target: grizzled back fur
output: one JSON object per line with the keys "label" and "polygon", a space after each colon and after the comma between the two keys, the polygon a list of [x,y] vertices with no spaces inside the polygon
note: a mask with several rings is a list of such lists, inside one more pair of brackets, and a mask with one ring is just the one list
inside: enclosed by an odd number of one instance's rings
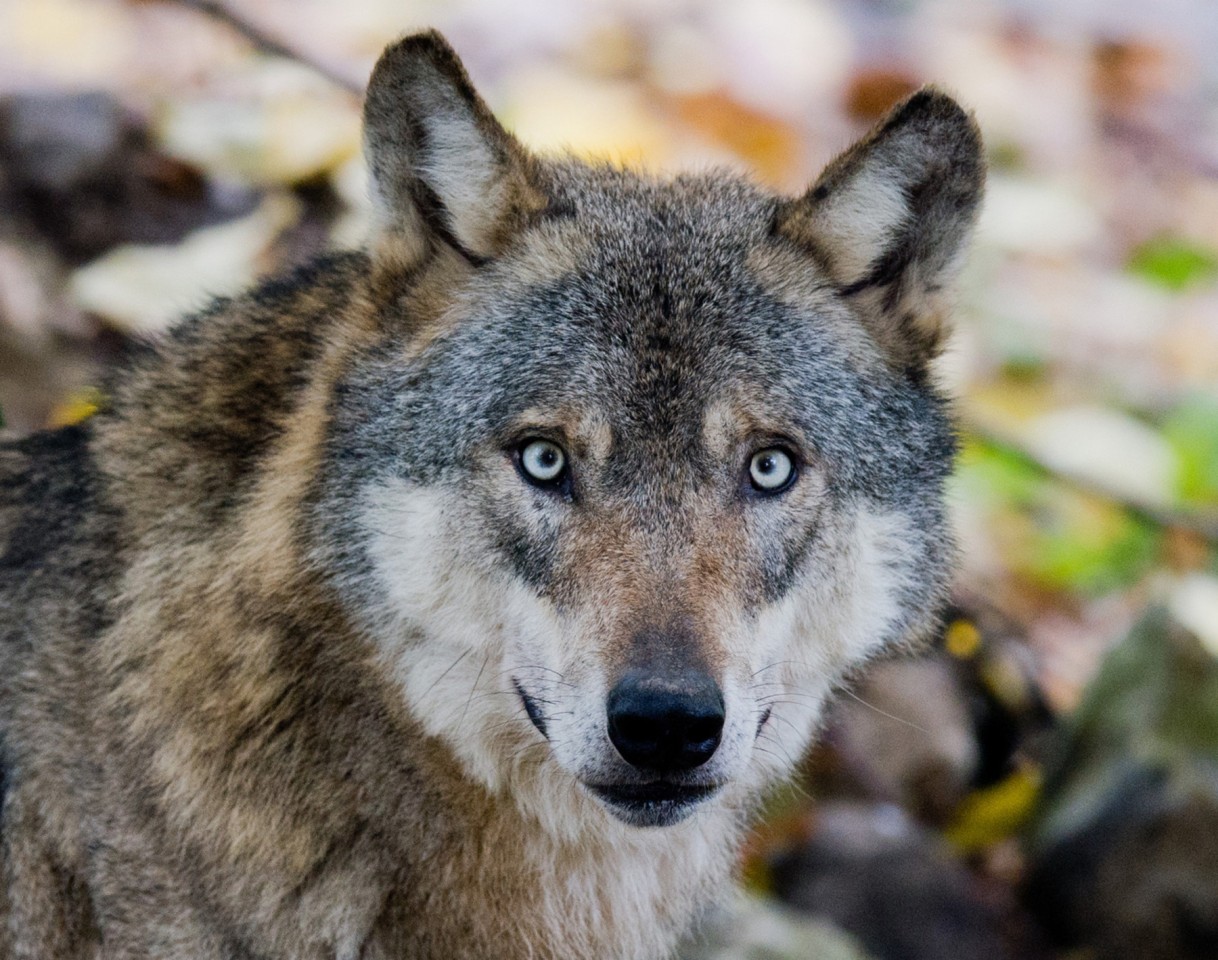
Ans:
{"label": "grizzled back fur", "polygon": [[864,658],[927,633],[943,601],[953,553],[941,495],[953,454],[952,427],[928,369],[945,336],[950,289],[980,200],[983,172],[976,126],[948,96],[929,88],[910,97],[798,198],[778,197],[726,172],[662,178],[532,154],[496,121],[439,35],[421,33],[387,49],[369,82],[364,133],[379,217],[368,251],[328,258],[184,322],[126,371],[109,410],[84,427],[0,447],[0,859],[0,956],[24,957],[660,958],[726,883],[755,798],[807,748],[830,690]]}

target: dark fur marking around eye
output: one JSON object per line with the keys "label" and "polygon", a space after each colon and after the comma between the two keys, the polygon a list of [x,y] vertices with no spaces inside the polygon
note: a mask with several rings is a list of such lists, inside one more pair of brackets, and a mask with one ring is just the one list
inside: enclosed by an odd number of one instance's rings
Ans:
{"label": "dark fur marking around eye", "polygon": [[806,559],[822,536],[822,530],[819,511],[799,540],[786,549],[778,564],[777,569],[771,568],[764,578],[762,587],[765,600],[772,603],[781,599],[793,586]]}
{"label": "dark fur marking around eye", "polygon": [[522,580],[539,590],[544,590],[551,584],[555,559],[555,550],[553,544],[540,544],[529,539],[525,531],[515,530],[502,537],[497,539],[497,546],[511,562],[513,567]]}

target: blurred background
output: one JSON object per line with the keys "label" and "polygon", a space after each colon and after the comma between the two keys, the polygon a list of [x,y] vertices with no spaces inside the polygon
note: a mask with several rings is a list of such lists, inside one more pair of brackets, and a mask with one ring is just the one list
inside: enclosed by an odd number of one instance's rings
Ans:
{"label": "blurred background", "polygon": [[528,143],[662,170],[727,164],[792,193],[899,98],[925,81],[945,85],[978,114],[992,164],[987,199],[941,379],[957,395],[964,446],[951,497],[964,550],[954,606],[937,643],[921,657],[873,664],[844,693],[795,784],[776,793],[742,864],[748,894],[685,949],[688,958],[966,960],[1218,958],[1218,13],[1212,0],[573,0],[0,0],[0,403],[6,436],[81,420],[105,402],[98,385],[135,339],[158,333],[177,315],[326,249],[360,244],[367,227],[366,183],[359,155],[359,92],[380,48],[400,33],[430,25],[446,32],[496,113]]}

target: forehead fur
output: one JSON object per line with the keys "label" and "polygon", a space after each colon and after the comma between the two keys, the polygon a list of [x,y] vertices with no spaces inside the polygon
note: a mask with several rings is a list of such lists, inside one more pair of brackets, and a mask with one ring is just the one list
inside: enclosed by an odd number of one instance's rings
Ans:
{"label": "forehead fur", "polygon": [[421,350],[394,341],[353,388],[353,431],[391,430],[394,458],[424,479],[479,448],[510,443],[525,411],[559,410],[613,424],[614,464],[625,484],[658,464],[689,474],[706,455],[704,427],[708,402],[733,404],[737,421],[764,425],[806,444],[848,484],[890,488],[919,461],[940,463],[945,473],[952,440],[935,390],[876,363],[877,353],[843,297],[819,275],[817,264],[773,231],[776,200],[744,180],[721,173],[656,180],[616,169],[569,162],[546,168],[551,207],[496,259],[455,274],[447,285],[444,331]]}
{"label": "forehead fur", "polygon": [[665,239],[678,242],[695,236],[704,241],[733,248],[760,240],[772,230],[776,199],[745,179],[724,171],[680,174],[672,178],[660,178],[604,164],[588,164],[569,160],[548,163],[544,169],[547,190],[554,198],[550,209],[609,239],[626,240],[626,229],[645,230],[634,238],[645,242]]}

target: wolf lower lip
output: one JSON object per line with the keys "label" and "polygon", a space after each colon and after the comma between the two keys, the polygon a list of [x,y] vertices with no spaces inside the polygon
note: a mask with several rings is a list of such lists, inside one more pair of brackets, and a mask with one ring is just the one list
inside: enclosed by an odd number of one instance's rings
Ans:
{"label": "wolf lower lip", "polygon": [[627,822],[639,826],[662,826],[674,824],[688,816],[697,804],[719,791],[721,785],[686,785],[660,781],[646,784],[587,784],[588,789],[609,806],[614,813]]}

